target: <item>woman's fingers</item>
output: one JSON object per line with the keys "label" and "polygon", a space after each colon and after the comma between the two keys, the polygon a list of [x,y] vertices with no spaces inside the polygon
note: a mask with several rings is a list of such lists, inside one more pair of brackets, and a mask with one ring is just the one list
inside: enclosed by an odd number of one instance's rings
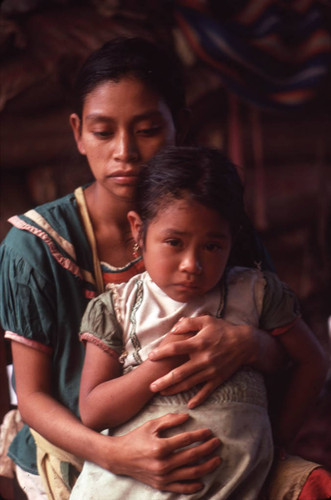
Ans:
{"label": "woman's fingers", "polygon": [[212,432],[210,429],[206,428],[180,433],[170,437],[163,438],[161,434],[170,429],[181,425],[189,419],[189,414],[185,413],[170,413],[161,417],[148,421],[145,425],[151,427],[151,431],[158,437],[162,438],[163,443],[168,447],[164,447],[163,453],[167,455],[177,451],[182,448],[189,446],[195,443],[200,443],[212,437]]}
{"label": "woman's fingers", "polygon": [[[212,436],[210,439],[195,446],[178,451],[172,455],[169,466],[171,471],[175,474],[178,468],[186,467],[192,464],[196,464],[195,465],[213,453],[219,448],[221,443],[219,439]],[[178,450],[177,444],[171,443],[170,447],[171,446],[177,446],[174,448]],[[214,458],[218,458],[217,462],[220,463],[220,457],[212,457]],[[205,475],[204,468],[200,469],[203,471],[201,475]],[[202,477],[200,476],[192,476],[190,479],[198,477]],[[174,438],[165,438],[170,440]],[[199,465],[205,464],[205,461]],[[210,463],[209,466],[212,467]]]}
{"label": "woman's fingers", "polygon": [[[220,465],[222,459],[218,456],[211,456],[219,447],[221,443],[219,439],[214,437],[209,429],[201,429],[182,433],[169,437],[159,437],[158,442],[158,446],[154,446],[154,451],[157,450],[152,459],[154,462],[153,469],[157,472],[153,478],[153,486],[160,490],[164,490],[179,493],[193,493],[200,490],[203,486],[203,477],[212,472]],[[154,427],[154,431],[158,437],[165,431],[181,423],[187,419],[188,414],[169,414],[149,422]],[[151,484],[150,478],[148,483]]]}
{"label": "woman's fingers", "polygon": [[[119,472],[126,474],[130,471],[130,475],[157,489],[178,493],[189,494],[200,490],[203,486],[203,479],[205,475],[215,470],[221,462],[221,457],[213,455],[220,445],[220,440],[212,436],[212,432],[208,429],[202,429],[184,432],[168,437],[161,437],[166,431],[183,423],[189,418],[188,414],[182,413],[180,414],[168,414],[147,422],[127,435],[122,436],[118,439],[127,439],[131,434],[131,442],[140,442],[144,451],[125,461],[125,469]],[[130,461],[133,462],[130,467]]]}
{"label": "woman's fingers", "polygon": [[[171,395],[189,389],[198,384],[205,383],[204,387],[192,404],[195,406],[205,400],[210,393],[210,387],[209,382],[218,381],[213,385],[214,389],[230,377],[239,368],[249,362],[250,349],[253,344],[250,328],[245,325],[234,325],[219,318],[213,318],[208,315],[195,318],[184,318],[175,326],[175,332],[171,334],[172,340],[156,349],[150,354],[150,359],[157,360],[166,357],[185,354],[189,356],[189,360],[177,367],[167,374],[153,382],[149,388],[154,392],[161,392],[165,395]],[[181,339],[181,335],[198,328],[197,333],[188,339],[177,341],[177,338]]]}
{"label": "woman's fingers", "polygon": [[217,378],[206,383],[205,383],[195,396],[190,399],[188,403],[188,408],[192,409],[203,403],[214,391],[222,382],[219,377]]}
{"label": "woman's fingers", "polygon": [[191,388],[198,384],[215,377],[216,373],[215,367],[212,365],[208,365],[208,361],[202,360],[199,356],[199,361],[192,356],[192,359],[172,370],[167,374],[154,381],[150,386],[151,392],[161,392],[165,395],[170,395],[178,393]]}
{"label": "woman's fingers", "polygon": [[169,357],[181,355],[190,353],[195,351],[196,347],[194,342],[191,342],[192,339],[186,339],[184,340],[179,340],[175,342],[169,343],[162,345],[150,352],[148,356],[150,360],[155,361]]}
{"label": "woman's fingers", "polygon": [[185,317],[181,318],[174,326],[171,331],[171,333],[179,334],[183,333],[196,332],[202,329],[206,324],[206,323],[210,317],[211,316],[198,316],[196,317],[191,318]]}
{"label": "woman's fingers", "polygon": [[220,457],[213,457],[202,464],[178,468],[166,476],[160,477],[160,482],[164,486],[160,485],[159,489],[169,491],[180,493],[192,493],[203,488],[203,481],[199,481],[199,479],[212,472],[220,465],[221,461]]}

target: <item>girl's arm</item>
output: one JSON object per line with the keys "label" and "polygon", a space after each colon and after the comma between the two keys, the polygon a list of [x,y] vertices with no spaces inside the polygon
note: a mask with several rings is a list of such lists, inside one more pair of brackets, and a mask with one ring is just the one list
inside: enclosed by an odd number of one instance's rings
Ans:
{"label": "girl's arm", "polygon": [[125,422],[138,413],[142,408],[154,395],[150,388],[150,384],[157,378],[167,373],[179,363],[183,361],[183,357],[174,357],[165,359],[157,363],[147,360],[133,370],[122,376],[122,368],[117,358],[110,355],[91,342],[87,342],[81,381],[79,402],[81,418],[85,425],[94,429],[99,430],[109,427],[115,427]]}
{"label": "girl's arm", "polygon": [[275,422],[275,443],[281,447],[285,447],[291,443],[308,413],[311,409],[317,398],[325,381],[328,365],[326,357],[317,339],[302,319],[297,319],[293,325],[287,332],[280,335],[278,337],[294,364],[291,372],[291,376],[285,397],[283,401],[278,424]]}
{"label": "girl's arm", "polygon": [[[43,436],[58,447],[86,460],[91,461],[116,474],[126,475],[159,489],[180,493],[193,493],[202,487],[201,477],[213,471],[219,464],[219,458],[210,456],[219,444],[219,440],[211,437],[211,432],[207,429],[190,432],[180,433],[170,438],[163,438],[160,433],[167,428],[181,425],[189,417],[185,414],[169,414],[159,419],[152,420],[125,435],[116,437],[105,436],[85,427],[70,411],[53,398],[51,383],[51,358],[42,352],[17,342],[11,342],[19,410],[24,421]],[[181,450],[185,445],[198,444],[192,448]]]}
{"label": "girl's arm", "polygon": [[[186,363],[176,368],[166,375],[155,381],[151,386],[154,393],[162,390],[162,394],[169,395],[177,393],[190,388],[200,383],[204,383],[201,389],[189,402],[189,407],[193,408],[206,400],[213,391],[239,369],[245,365],[251,366],[265,373],[271,373],[284,366],[286,358],[283,348],[277,340],[267,333],[249,325],[234,325],[222,319],[218,319],[210,316],[203,316],[192,318],[183,318],[171,331],[178,340],[157,348],[148,356],[152,360],[159,360],[169,356],[188,355],[189,359]],[[197,332],[188,339],[184,336],[189,332]]]}

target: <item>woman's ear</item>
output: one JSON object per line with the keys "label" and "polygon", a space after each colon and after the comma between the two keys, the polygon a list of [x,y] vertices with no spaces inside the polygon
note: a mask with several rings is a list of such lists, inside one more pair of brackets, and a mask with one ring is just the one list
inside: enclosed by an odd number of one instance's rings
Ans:
{"label": "woman's ear", "polygon": [[176,145],[180,146],[185,144],[185,141],[191,127],[192,113],[190,109],[188,108],[184,108],[179,111],[177,118],[176,125],[177,123],[176,132]]}
{"label": "woman's ear", "polygon": [[132,234],[135,241],[141,248],[142,246],[142,234],[143,224],[141,219],[137,212],[133,211],[129,211],[127,215],[130,225]]}
{"label": "woman's ear", "polygon": [[74,136],[77,147],[79,151],[82,155],[85,155],[86,153],[81,137],[81,121],[79,117],[76,113],[72,113],[70,116],[69,120]]}

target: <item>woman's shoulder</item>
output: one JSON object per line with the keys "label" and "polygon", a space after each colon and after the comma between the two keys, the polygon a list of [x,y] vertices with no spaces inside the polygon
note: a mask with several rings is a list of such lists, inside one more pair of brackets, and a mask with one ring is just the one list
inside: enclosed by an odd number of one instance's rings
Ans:
{"label": "woman's shoulder", "polygon": [[4,240],[5,244],[15,244],[26,240],[37,239],[45,239],[45,235],[52,239],[60,238],[64,238],[70,241],[73,235],[82,232],[79,216],[77,210],[74,194],[72,193],[55,200],[33,208],[20,215],[14,215],[7,220],[12,226]]}
{"label": "woman's shoulder", "polygon": [[1,254],[7,258],[14,259],[22,259],[34,266],[47,255],[51,254],[57,257],[57,260],[69,259],[73,262],[79,262],[86,267],[90,252],[86,237],[80,221],[74,194],[73,193],[50,202],[36,207],[20,215],[16,215],[10,218],[8,222],[13,226],[8,232],[1,245]]}

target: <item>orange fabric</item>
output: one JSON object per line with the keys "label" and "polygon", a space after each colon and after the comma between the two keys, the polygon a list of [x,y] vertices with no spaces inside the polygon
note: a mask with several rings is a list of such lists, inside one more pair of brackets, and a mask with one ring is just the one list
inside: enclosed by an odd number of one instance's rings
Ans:
{"label": "orange fabric", "polygon": [[123,270],[120,272],[103,272],[103,279],[105,287],[108,283],[113,283],[117,284],[121,283],[126,282],[132,277],[139,273],[141,273],[145,271],[144,261],[139,260],[127,269]]}
{"label": "orange fabric", "polygon": [[299,496],[298,500],[326,500],[331,498],[331,472],[329,472],[323,468],[317,468],[311,472]]}

